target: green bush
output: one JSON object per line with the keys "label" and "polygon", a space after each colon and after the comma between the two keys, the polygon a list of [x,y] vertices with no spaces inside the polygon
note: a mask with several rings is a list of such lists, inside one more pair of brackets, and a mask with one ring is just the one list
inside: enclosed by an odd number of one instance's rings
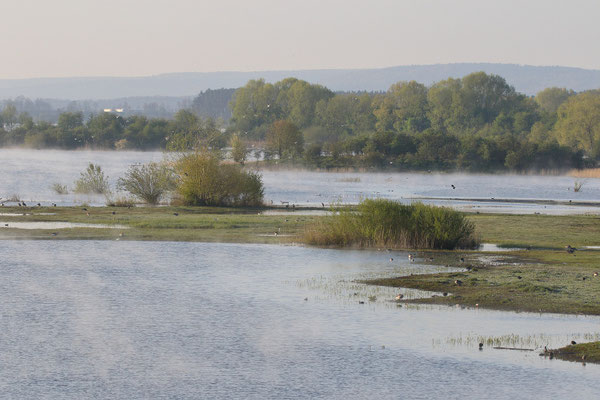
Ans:
{"label": "green bush", "polygon": [[239,165],[222,163],[217,155],[206,151],[183,155],[174,165],[179,178],[177,190],[185,205],[208,206],[258,206],[262,205],[264,190],[261,177],[258,173],[244,171]]}
{"label": "green bush", "polygon": [[135,197],[149,204],[158,204],[167,193],[175,188],[175,177],[173,172],[167,165],[156,163],[151,163],[143,165],[137,165],[131,166],[124,177],[119,179],[117,185],[117,189],[126,191],[130,193]]}
{"label": "green bush", "polygon": [[323,221],[308,229],[305,234],[305,241],[310,244],[322,245],[372,247],[388,247],[434,249],[474,248],[479,244],[474,235],[474,225],[465,218],[463,214],[448,208],[425,205],[421,203],[406,205],[393,201],[380,199],[376,200],[369,199],[361,202],[355,211],[348,209],[339,209]]}
{"label": "green bush", "polygon": [[110,192],[108,180],[100,166],[90,163],[85,171],[80,174],[80,178],[75,183],[75,193],[89,193],[106,194]]}

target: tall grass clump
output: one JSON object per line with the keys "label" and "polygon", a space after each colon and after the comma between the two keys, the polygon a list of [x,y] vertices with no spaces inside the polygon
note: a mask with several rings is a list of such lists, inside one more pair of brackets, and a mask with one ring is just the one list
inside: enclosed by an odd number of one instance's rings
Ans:
{"label": "tall grass clump", "polygon": [[264,189],[261,176],[257,173],[244,171],[240,165],[232,164],[223,164],[217,154],[207,151],[198,151],[183,156],[175,162],[175,170],[178,176],[179,180],[176,190],[185,205],[202,206],[222,206],[245,207],[259,206],[263,204]]}
{"label": "tall grass clump", "polygon": [[63,185],[59,183],[53,183],[51,187],[54,191],[56,193],[60,195],[64,195],[68,194],[68,189],[66,185]]}
{"label": "tall grass clump", "polygon": [[74,191],[77,193],[87,193],[106,194],[110,192],[110,189],[108,179],[105,175],[100,166],[90,163],[84,172],[80,173],[80,178],[75,183],[75,187]]}
{"label": "tall grass clump", "polygon": [[124,177],[120,178],[117,183],[117,188],[130,193],[135,197],[149,204],[154,205],[158,204],[163,197],[170,191],[174,189],[176,185],[175,175],[171,168],[164,164],[154,163],[140,165],[134,165],[129,168]]}
{"label": "tall grass clump", "polygon": [[122,196],[117,196],[119,197],[114,198],[111,196],[107,196],[106,199],[106,206],[111,207],[125,207],[129,208],[134,207],[136,206],[136,202],[134,198]]}
{"label": "tall grass clump", "polygon": [[361,202],[355,211],[339,208],[331,215],[305,231],[305,240],[308,244],[330,246],[385,247],[435,249],[475,248],[479,243],[474,234],[474,225],[460,213],[449,208],[426,205],[419,203],[405,205],[394,201],[381,199],[373,200],[369,199]]}

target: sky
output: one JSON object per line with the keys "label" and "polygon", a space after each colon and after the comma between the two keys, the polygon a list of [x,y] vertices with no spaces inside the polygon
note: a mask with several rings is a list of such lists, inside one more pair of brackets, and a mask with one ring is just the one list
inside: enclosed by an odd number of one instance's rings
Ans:
{"label": "sky", "polygon": [[174,72],[242,71],[356,68],[375,68],[402,65],[471,62],[482,62],[569,66],[600,70],[600,24],[596,22],[600,14],[600,1],[596,0],[306,0],[51,0],[20,0],[0,3],[0,50],[0,79],[85,76],[142,76]]}

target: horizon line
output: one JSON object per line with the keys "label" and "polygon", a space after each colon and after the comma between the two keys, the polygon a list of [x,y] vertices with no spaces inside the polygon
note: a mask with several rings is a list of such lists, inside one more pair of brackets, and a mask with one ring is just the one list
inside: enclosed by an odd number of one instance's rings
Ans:
{"label": "horizon line", "polygon": [[137,78],[142,79],[170,75],[197,74],[207,74],[230,73],[234,74],[245,73],[264,73],[287,72],[306,72],[329,71],[353,71],[382,70],[407,67],[428,67],[448,65],[495,65],[525,67],[548,68],[557,68],[574,69],[588,71],[600,72],[600,69],[586,68],[574,66],[562,65],[537,65],[531,64],[509,63],[483,62],[456,62],[452,63],[438,63],[391,65],[393,66],[379,67],[353,68],[317,68],[295,69],[275,69],[253,70],[224,70],[202,71],[187,71],[163,72],[145,75],[84,75],[62,76],[47,76],[16,78],[0,78],[0,81],[50,80],[73,79],[133,79]]}

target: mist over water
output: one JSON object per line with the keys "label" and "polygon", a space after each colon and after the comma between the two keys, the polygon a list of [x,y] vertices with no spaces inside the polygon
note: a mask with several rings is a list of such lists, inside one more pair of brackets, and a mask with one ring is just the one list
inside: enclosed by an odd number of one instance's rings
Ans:
{"label": "mist over water", "polygon": [[[300,206],[319,206],[334,203],[356,203],[367,197],[378,197],[410,202],[422,198],[425,203],[450,206],[463,210],[489,212],[566,214],[591,212],[600,213],[600,179],[580,179],[564,176],[543,176],[423,173],[332,173],[301,171],[271,171],[265,170],[261,172],[265,186],[265,199],[268,204],[281,205],[283,201]],[[77,194],[59,195],[52,190],[51,185],[58,182],[72,189],[74,183],[90,162],[101,165],[114,190],[117,179],[122,176],[131,165],[163,160],[166,154],[160,152],[142,152],[35,150],[0,149],[0,198],[5,199],[15,195],[29,203],[72,205],[86,203],[92,205],[105,205],[105,197]],[[581,202],[598,202],[598,206],[576,206],[510,202],[496,203],[490,199],[550,200]],[[584,181],[582,191],[575,193],[573,188],[575,180]],[[471,201],[476,198],[483,201]]]}
{"label": "mist over water", "polygon": [[[155,242],[73,241],[0,241],[0,274],[0,391],[5,398],[123,398],[276,398],[479,398],[591,398],[597,395],[598,366],[547,360],[534,352],[516,352],[477,348],[478,337],[520,336],[531,349],[557,345],[600,333],[600,318],[487,311],[449,307],[395,306],[393,289],[364,287],[352,281],[370,276],[433,271],[440,267],[406,263],[406,253],[388,253],[373,251],[342,251],[283,246]],[[376,294],[377,300],[369,302],[367,296]]]}

